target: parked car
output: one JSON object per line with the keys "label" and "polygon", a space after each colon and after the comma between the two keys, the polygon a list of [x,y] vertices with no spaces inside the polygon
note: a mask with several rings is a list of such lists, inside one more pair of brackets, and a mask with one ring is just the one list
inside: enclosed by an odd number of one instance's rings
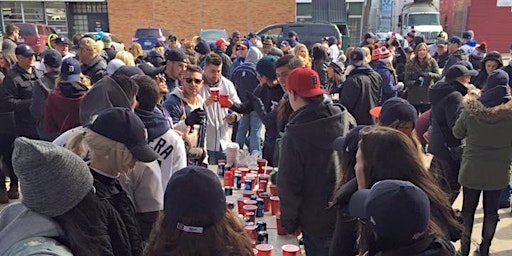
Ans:
{"label": "parked car", "polygon": [[20,36],[17,41],[17,44],[25,44],[29,46],[39,55],[45,50],[46,50],[48,38],[50,34],[56,34],[54,29],[48,25],[40,23],[16,23],[14,24],[20,28]]}
{"label": "parked car", "polygon": [[229,37],[229,36],[226,30],[224,29],[201,29],[199,35],[202,39],[209,43],[214,43],[220,38],[222,38],[226,40],[227,41]]}
{"label": "parked car", "polygon": [[[103,35],[108,35],[111,37],[112,41],[112,45],[116,51],[121,51],[125,50],[125,46],[123,42],[116,36],[113,34],[107,32],[103,32]],[[96,40],[100,40],[102,38],[98,38],[98,33],[100,32],[87,32],[83,35],[90,36]]]}
{"label": "parked car", "polygon": [[295,31],[298,35],[299,42],[305,44],[309,49],[315,43],[320,42],[323,37],[335,36],[338,40],[338,44],[341,48],[342,38],[349,33],[348,32],[340,33],[340,26],[344,31],[348,31],[346,25],[337,25],[332,23],[314,22],[291,22],[289,23],[282,23],[269,25],[257,32],[257,35],[261,37],[262,39],[268,36],[272,37],[278,43],[284,40],[288,39],[288,32]]}
{"label": "parked car", "polygon": [[139,43],[142,47],[144,51],[148,51],[152,49],[157,41],[164,42],[164,43],[167,48],[169,44],[168,42],[168,38],[169,34],[165,29],[161,28],[138,28],[135,33],[134,37],[132,39],[133,42],[135,42]]}
{"label": "parked car", "polygon": [[394,32],[392,32],[379,32],[375,34],[375,35],[378,41],[385,41],[386,39],[391,37],[393,33],[394,33],[395,36],[398,42],[400,42],[401,45],[404,45],[404,40],[405,40],[403,36],[398,33]]}

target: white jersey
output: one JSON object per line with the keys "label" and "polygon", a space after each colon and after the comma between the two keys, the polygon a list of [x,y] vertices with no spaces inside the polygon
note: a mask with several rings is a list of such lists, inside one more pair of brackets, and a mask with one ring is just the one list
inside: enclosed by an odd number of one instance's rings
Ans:
{"label": "white jersey", "polygon": [[136,213],[154,212],[163,210],[163,196],[164,192],[161,185],[161,173],[159,164],[156,160],[150,163],[136,162],[134,169],[126,175],[121,175],[119,179],[120,183],[129,196],[132,200],[134,204]]}
{"label": "white jersey", "polygon": [[187,156],[183,139],[174,130],[170,129],[165,133],[161,136],[154,139],[148,142],[149,146],[160,156],[157,160],[161,170],[161,188],[165,191],[168,182],[170,178],[175,172],[187,166]]}

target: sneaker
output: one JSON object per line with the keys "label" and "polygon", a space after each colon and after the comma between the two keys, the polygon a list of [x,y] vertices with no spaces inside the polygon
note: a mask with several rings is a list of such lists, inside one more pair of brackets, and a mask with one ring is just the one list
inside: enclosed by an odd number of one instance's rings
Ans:
{"label": "sneaker", "polygon": [[11,186],[8,192],[7,193],[9,199],[19,199],[19,191],[18,186]]}
{"label": "sneaker", "polygon": [[0,189],[0,204],[5,204],[9,203],[9,200],[8,195],[6,189]]}

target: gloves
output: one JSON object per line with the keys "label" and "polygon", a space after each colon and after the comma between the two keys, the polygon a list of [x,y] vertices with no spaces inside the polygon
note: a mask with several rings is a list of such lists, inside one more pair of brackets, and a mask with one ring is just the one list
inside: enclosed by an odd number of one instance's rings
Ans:
{"label": "gloves", "polygon": [[196,109],[189,114],[185,120],[185,124],[188,126],[192,126],[196,124],[204,125],[206,122],[206,117],[205,113],[203,109],[197,108],[199,109]]}
{"label": "gloves", "polygon": [[404,90],[404,83],[402,82],[398,82],[396,85],[397,91],[399,92],[403,90]]}

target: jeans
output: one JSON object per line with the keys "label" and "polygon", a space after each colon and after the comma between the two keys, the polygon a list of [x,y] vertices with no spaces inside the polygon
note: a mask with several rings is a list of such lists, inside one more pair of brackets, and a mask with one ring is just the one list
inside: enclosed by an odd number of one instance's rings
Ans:
{"label": "jeans", "polygon": [[214,165],[218,164],[218,160],[221,159],[226,159],[226,151],[215,151],[207,150],[208,158],[208,162],[210,165]]}
{"label": "jeans", "polygon": [[303,232],[303,237],[304,245],[306,253],[307,256],[322,256],[329,255],[329,251],[331,243],[332,237],[324,238],[317,237],[308,235],[308,234]]}
{"label": "jeans", "polygon": [[256,150],[260,156],[261,154],[261,141],[260,134],[262,126],[262,122],[255,111],[248,114],[243,115],[239,122],[236,137],[236,141],[239,145],[242,150],[246,142],[247,138],[246,134],[249,132],[249,152],[251,153]]}

